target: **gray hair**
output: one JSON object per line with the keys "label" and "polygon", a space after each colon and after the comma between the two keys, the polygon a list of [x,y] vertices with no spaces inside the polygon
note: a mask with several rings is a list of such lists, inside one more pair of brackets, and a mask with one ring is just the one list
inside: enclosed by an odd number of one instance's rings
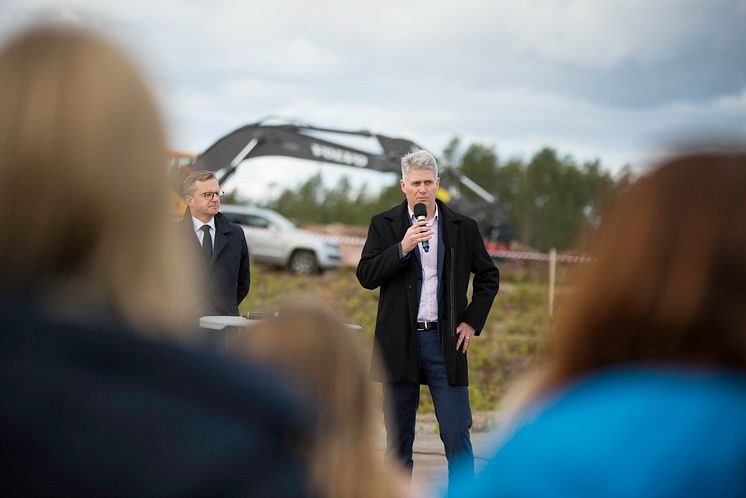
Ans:
{"label": "gray hair", "polygon": [[413,169],[422,170],[432,170],[437,178],[438,174],[438,166],[435,158],[431,153],[424,150],[418,150],[420,151],[408,153],[401,158],[402,179],[407,179],[409,171]]}

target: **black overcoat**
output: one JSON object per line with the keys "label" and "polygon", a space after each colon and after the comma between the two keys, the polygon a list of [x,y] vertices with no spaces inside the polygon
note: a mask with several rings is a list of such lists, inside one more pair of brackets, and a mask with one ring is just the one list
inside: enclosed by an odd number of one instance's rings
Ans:
{"label": "black overcoat", "polygon": [[231,223],[220,212],[214,217],[216,232],[212,260],[208,263],[201,260],[202,253],[200,243],[194,231],[191,215],[187,211],[182,224],[189,249],[195,251],[196,257],[200,258],[199,275],[201,279],[202,291],[202,304],[199,311],[202,316],[211,315],[228,315],[235,316],[239,315],[238,306],[248,293],[250,286],[250,266],[248,249],[244,233],[241,227]]}
{"label": "black overcoat", "polygon": [[[356,273],[361,285],[368,289],[380,288],[373,354],[383,362],[384,371],[374,366],[372,373],[374,380],[397,382],[422,382],[417,352],[416,325],[421,268],[418,257],[410,257],[401,262],[398,247],[410,225],[407,203],[403,203],[372,218],[367,238]],[[442,272],[439,276],[439,307],[441,340],[450,385],[468,386],[467,354],[456,350],[456,326],[464,321],[476,329],[476,335],[480,334],[499,286],[499,272],[486,250],[476,221],[453,211],[438,200],[442,243],[438,249],[443,252]],[[471,303],[467,298],[470,274],[474,275]]]}

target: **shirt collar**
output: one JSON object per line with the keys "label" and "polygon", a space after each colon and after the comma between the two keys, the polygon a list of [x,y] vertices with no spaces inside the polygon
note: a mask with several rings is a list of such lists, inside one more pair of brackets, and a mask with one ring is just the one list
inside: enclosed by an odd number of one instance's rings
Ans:
{"label": "shirt collar", "polygon": [[[439,211],[438,205],[439,204],[435,203],[435,213],[433,219],[427,222],[428,226],[432,225],[433,222],[438,219]],[[410,219],[410,220],[414,220],[414,213],[411,209],[410,210],[408,204],[407,207],[408,211]]]}
{"label": "shirt collar", "polygon": [[201,231],[201,227],[204,225],[208,225],[211,227],[211,231],[212,233],[216,233],[215,223],[215,219],[214,217],[209,220],[209,222],[205,223],[199,220],[192,216],[193,228],[195,232],[196,233],[200,231]]}

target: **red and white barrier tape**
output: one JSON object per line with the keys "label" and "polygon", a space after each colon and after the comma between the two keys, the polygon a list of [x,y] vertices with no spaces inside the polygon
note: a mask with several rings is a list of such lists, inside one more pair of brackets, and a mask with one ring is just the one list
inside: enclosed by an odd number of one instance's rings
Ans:
{"label": "red and white barrier tape", "polygon": [[[494,258],[515,259],[522,260],[545,261],[550,261],[550,255],[545,253],[521,251],[514,251],[500,250],[498,251],[488,251],[489,255]],[[591,258],[582,256],[566,255],[556,254],[556,262],[567,263],[583,263],[590,262]]]}
{"label": "red and white barrier tape", "polygon": [[[494,251],[487,251],[491,257],[496,258],[535,261],[550,261],[550,255],[546,253],[523,251],[501,250]],[[310,238],[327,240],[338,244],[356,246],[362,247],[366,243],[366,238],[360,237],[340,235],[328,235],[304,230],[300,232],[304,236]],[[571,263],[573,264],[591,262],[591,258],[583,256],[556,254],[556,261],[562,263]],[[267,229],[251,227],[244,227],[245,230],[259,232],[266,232]]]}
{"label": "red and white barrier tape", "polygon": [[[494,258],[514,259],[521,260],[546,261],[550,261],[550,255],[546,253],[523,251],[499,250],[497,251],[488,251],[489,255]],[[337,243],[358,246],[363,246],[366,240],[365,238],[348,236],[324,236],[324,237]],[[585,263],[591,260],[589,257],[570,255],[566,255],[556,254],[556,261],[563,263]]]}

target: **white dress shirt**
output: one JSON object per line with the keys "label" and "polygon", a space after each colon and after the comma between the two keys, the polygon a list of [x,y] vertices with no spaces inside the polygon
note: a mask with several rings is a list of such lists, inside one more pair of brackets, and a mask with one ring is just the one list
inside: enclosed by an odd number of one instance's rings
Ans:
{"label": "white dress shirt", "polygon": [[210,232],[213,249],[215,245],[216,233],[214,217],[210,219],[210,221],[206,223],[192,217],[193,225],[194,230],[201,247],[203,245],[204,231],[202,230],[202,226],[206,225],[210,226]]}

